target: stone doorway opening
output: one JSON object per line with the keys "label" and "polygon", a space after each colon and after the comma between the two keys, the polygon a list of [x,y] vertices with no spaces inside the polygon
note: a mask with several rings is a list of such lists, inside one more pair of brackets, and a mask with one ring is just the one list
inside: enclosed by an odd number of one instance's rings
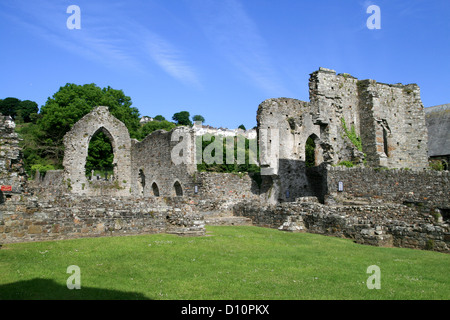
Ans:
{"label": "stone doorway opening", "polygon": [[305,145],[305,164],[306,168],[309,168],[314,167],[320,165],[323,161],[322,148],[321,150],[320,144],[320,140],[316,134],[311,134],[307,139]]}

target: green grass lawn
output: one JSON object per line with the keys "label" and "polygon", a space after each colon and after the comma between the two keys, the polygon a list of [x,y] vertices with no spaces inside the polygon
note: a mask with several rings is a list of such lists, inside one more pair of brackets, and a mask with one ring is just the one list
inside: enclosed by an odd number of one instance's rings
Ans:
{"label": "green grass lawn", "polygon": [[[234,300],[324,299],[450,299],[450,255],[426,251],[396,248],[381,248],[355,244],[350,240],[303,233],[299,234],[287,233],[272,229],[253,227],[207,227],[208,235],[203,237],[181,237],[165,234],[137,236],[95,238],[71,240],[13,244],[4,245],[0,251],[0,299],[109,299]],[[69,265],[78,265],[81,271],[81,290],[69,290],[65,282],[72,275],[66,272]],[[381,289],[368,290],[366,282],[370,275],[366,268],[376,264],[381,270]]]}

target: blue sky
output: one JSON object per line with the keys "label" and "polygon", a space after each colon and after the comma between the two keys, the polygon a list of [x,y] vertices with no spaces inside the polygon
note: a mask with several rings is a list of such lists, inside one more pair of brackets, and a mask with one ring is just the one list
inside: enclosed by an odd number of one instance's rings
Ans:
{"label": "blue sky", "polygon": [[[286,97],[309,101],[308,86],[309,74],[321,67],[331,68],[340,73],[348,73],[360,79],[372,79],[386,83],[417,83],[421,88],[421,95],[425,108],[450,102],[450,0],[398,0],[373,1],[301,0],[150,0],[108,1],[80,0],[0,0],[1,73],[0,82],[0,98],[14,97],[36,101],[40,106],[66,83],[86,84],[93,83],[101,87],[110,86],[115,89],[121,89],[129,96],[142,115],[154,116],[160,114],[170,119],[175,112],[187,110],[191,115],[200,114],[204,116],[207,124],[217,127],[237,128],[241,123],[250,128],[256,125],[256,112],[259,104],[269,98]],[[370,15],[366,10],[371,4],[379,6],[381,13],[381,29],[369,30],[365,24]],[[81,29],[68,29],[66,23],[71,14],[66,12],[69,5],[76,5],[80,8]]]}

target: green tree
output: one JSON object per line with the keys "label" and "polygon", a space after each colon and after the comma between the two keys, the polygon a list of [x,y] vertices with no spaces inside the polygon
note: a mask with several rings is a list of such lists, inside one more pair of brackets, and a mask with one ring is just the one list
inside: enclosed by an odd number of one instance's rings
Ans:
{"label": "green tree", "polygon": [[0,101],[0,113],[4,115],[10,116],[14,118],[15,118],[17,114],[17,109],[18,111],[21,102],[22,101],[18,99],[13,97],[9,97]]}
{"label": "green tree", "polygon": [[155,121],[149,122],[142,126],[141,132],[141,137],[144,138],[151,133],[157,130],[164,129],[164,130],[169,131],[176,127],[177,126],[173,123],[166,120],[162,120],[164,121]]}
{"label": "green tree", "polygon": [[246,127],[242,124],[240,125],[239,125],[238,129],[241,129],[245,131],[246,129]]}
{"label": "green tree", "polygon": [[[132,103],[131,98],[125,95],[122,90],[116,90],[108,86],[102,89],[94,84],[77,85],[68,83],[57,91],[42,107],[38,115],[31,113],[30,118],[37,122],[28,124],[19,130],[23,139],[27,138],[29,141],[23,143],[24,148],[25,162],[27,168],[29,168],[34,164],[51,164],[58,168],[62,168],[62,161],[64,153],[63,137],[78,120],[98,106],[107,106],[112,115],[124,123],[128,129],[131,137],[139,139],[141,134],[140,129],[139,116],[139,112],[137,108],[131,107]],[[107,142],[100,138],[93,138],[103,140],[103,145]],[[94,144],[101,142],[93,140]]]}
{"label": "green tree", "polygon": [[314,140],[310,137],[309,137],[306,142],[305,151],[305,164],[307,168],[314,167],[315,165],[315,150],[316,146]]}
{"label": "green tree", "polygon": [[[201,144],[201,148],[197,148],[197,159],[202,159],[197,165],[197,170],[200,171],[225,172],[231,173],[246,172],[254,174],[260,174],[260,168],[258,165],[250,163],[250,156],[255,156],[255,155],[250,155],[250,140],[242,136],[240,137],[234,137],[234,147],[232,151],[234,156],[234,163],[227,163],[227,152],[231,152],[227,148],[227,139],[223,137],[222,154],[223,156],[222,163],[216,163],[208,164],[203,157],[206,147],[215,141],[218,137],[208,134],[196,137],[197,147]],[[245,155],[245,163],[238,164],[236,160],[238,156],[242,151]],[[244,139],[244,150],[238,149],[242,147],[240,142],[239,144],[236,139]],[[215,157],[215,149],[210,156]],[[258,150],[256,155],[258,157]]]}
{"label": "green tree", "polygon": [[107,136],[103,132],[99,132],[93,136],[90,142],[88,150],[88,156],[86,160],[86,164],[85,168],[86,172],[86,175],[90,175],[92,170],[97,171],[106,172],[110,173],[113,169],[113,162],[114,156],[112,147],[111,142]]}
{"label": "green tree", "polygon": [[23,120],[23,121],[27,123],[32,121],[32,114],[37,114],[39,111],[38,105],[36,102],[29,100],[23,100],[25,101],[21,101],[18,107],[17,112],[17,116],[20,116]]}
{"label": "green tree", "polygon": [[190,119],[190,115],[188,111],[180,111],[182,112],[175,113],[172,118],[173,120],[177,122],[178,125],[191,126],[192,124],[192,123]]}
{"label": "green tree", "polygon": [[101,89],[94,84],[79,85],[73,84],[68,84],[60,88],[58,92],[48,99],[46,103],[41,109],[41,117],[38,122],[41,128],[47,133],[48,137],[52,139],[57,143],[61,143],[64,136],[78,120],[91,111],[97,106],[107,106],[112,115],[119,119],[127,126],[131,137],[138,138],[139,120],[139,111],[135,108],[131,108],[131,98],[125,95],[122,90],[116,90],[109,87]]}
{"label": "green tree", "polygon": [[31,114],[37,114],[39,110],[38,105],[35,101],[27,100],[22,101],[19,99],[12,97],[8,97],[0,101],[0,112],[4,115],[8,115],[14,118],[16,122],[31,122]]}
{"label": "green tree", "polygon": [[158,115],[154,117],[154,120],[159,121],[165,121],[166,120],[165,117],[162,116],[162,115]]}
{"label": "green tree", "polygon": [[194,115],[192,118],[193,121],[196,122],[203,122],[201,123],[205,122],[205,118],[203,116],[199,115]]}

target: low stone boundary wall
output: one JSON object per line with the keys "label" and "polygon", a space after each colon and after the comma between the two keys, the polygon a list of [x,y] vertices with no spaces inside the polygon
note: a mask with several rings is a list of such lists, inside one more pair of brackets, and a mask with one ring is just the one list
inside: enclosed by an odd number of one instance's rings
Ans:
{"label": "low stone boundary wall", "polygon": [[312,202],[298,202],[264,206],[249,202],[242,202],[234,207],[234,215],[251,218],[255,225],[266,227],[277,228],[281,230],[300,231],[352,239],[358,243],[379,246],[390,246],[432,250],[441,252],[450,253],[450,227],[447,221],[443,221],[438,217],[417,211],[416,208],[398,204],[354,206],[330,206]]}
{"label": "low stone boundary wall", "polygon": [[191,206],[180,201],[179,202],[166,198],[139,199],[133,198],[91,197],[80,197],[72,195],[68,195],[55,199],[45,201],[36,197],[30,197],[4,203],[0,209],[0,242],[4,243],[43,240],[54,240],[87,237],[156,233],[171,233],[181,235],[191,235],[196,236],[205,234],[203,215],[193,211]]}

